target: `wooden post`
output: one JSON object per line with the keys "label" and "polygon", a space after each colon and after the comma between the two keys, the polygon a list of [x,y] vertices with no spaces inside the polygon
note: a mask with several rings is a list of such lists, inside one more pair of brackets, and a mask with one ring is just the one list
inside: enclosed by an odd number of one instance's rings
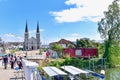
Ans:
{"label": "wooden post", "polygon": [[105,59],[107,58],[104,58],[104,69],[106,69]]}
{"label": "wooden post", "polygon": [[93,71],[94,69],[94,58],[92,56],[93,67]]}
{"label": "wooden post", "polygon": [[103,70],[105,63],[104,58],[101,58],[101,64],[103,66],[101,66]]}
{"label": "wooden post", "polygon": [[89,71],[90,69],[90,54],[89,56]]}

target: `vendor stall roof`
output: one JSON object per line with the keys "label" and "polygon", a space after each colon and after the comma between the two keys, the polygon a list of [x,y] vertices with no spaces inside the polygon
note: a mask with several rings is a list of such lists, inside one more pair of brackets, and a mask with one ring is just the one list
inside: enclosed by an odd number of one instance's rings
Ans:
{"label": "vendor stall roof", "polygon": [[87,74],[88,72],[80,69],[76,67],[72,66],[62,66],[61,68],[70,73],[73,75],[75,75],[83,73]]}
{"label": "vendor stall roof", "polygon": [[50,76],[63,75],[68,75],[66,73],[55,67],[43,67],[42,69]]}

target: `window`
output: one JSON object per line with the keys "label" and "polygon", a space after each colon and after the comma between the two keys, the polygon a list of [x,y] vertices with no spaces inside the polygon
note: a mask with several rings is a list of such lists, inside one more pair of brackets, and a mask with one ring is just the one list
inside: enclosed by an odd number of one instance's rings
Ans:
{"label": "window", "polygon": [[76,55],[82,56],[80,55],[82,55],[82,51],[81,50],[77,50],[75,51]]}

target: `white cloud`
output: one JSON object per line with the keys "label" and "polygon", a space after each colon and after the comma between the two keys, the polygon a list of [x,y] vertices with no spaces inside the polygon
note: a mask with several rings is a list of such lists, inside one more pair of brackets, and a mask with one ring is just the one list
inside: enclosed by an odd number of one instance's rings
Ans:
{"label": "white cloud", "polygon": [[[24,41],[24,37],[10,33],[6,33],[8,34],[0,34],[0,38],[1,37],[3,41],[8,42],[23,42]],[[33,36],[36,35],[36,30],[30,30],[29,32],[29,36]],[[40,32],[45,31],[44,29],[40,29]]]}
{"label": "white cloud", "polygon": [[45,31],[44,29],[40,29],[40,32]]}
{"label": "white cloud", "polygon": [[47,39],[45,38],[41,38],[42,44],[48,44],[52,42],[56,42],[60,40],[60,39],[64,39],[69,40],[74,42],[75,41],[77,40],[75,39],[88,38],[91,40],[94,40],[98,42],[104,41],[100,38],[100,34],[99,33],[95,34],[83,35],[81,35],[77,33],[71,33],[73,34],[69,34],[65,36],[64,35],[59,37],[51,38]]}
{"label": "white cloud", "polygon": [[73,33],[71,34],[70,34],[64,37],[64,39],[66,39],[72,41],[76,41],[76,39],[80,39],[82,37],[77,33]]}
{"label": "white cloud", "polygon": [[78,37],[80,35],[76,33],[72,33],[74,34],[70,34],[70,36],[74,37]]}
{"label": "white cloud", "polygon": [[[32,37],[36,35],[36,29],[32,30],[30,30],[29,33],[30,38],[32,35]],[[40,32],[46,31],[44,29],[40,29]]]}
{"label": "white cloud", "polygon": [[[30,30],[29,33],[32,34],[36,33],[36,29],[32,30]],[[44,31],[44,29],[40,29],[40,32]]]}
{"label": "white cloud", "polygon": [[65,39],[72,41],[76,41],[76,39],[85,38],[89,38],[91,40],[99,41],[103,39],[100,38],[100,34],[99,33],[95,34],[84,35],[80,35],[76,33],[72,33],[74,34],[69,34],[69,35],[62,37]]}
{"label": "white cloud", "polygon": [[95,41],[102,40],[100,37],[100,36],[99,32],[98,34],[87,35],[89,36],[86,36],[92,40],[97,40]]}
{"label": "white cloud", "polygon": [[0,38],[1,37],[3,41],[8,42],[23,42],[24,38],[21,36],[10,33],[6,34],[0,34]]}
{"label": "white cloud", "polygon": [[52,12],[51,10],[50,15],[51,13],[54,17],[55,15],[55,20],[60,23],[66,22],[70,22],[85,21],[91,21],[96,22],[101,19],[104,15],[103,12],[106,11],[107,11],[108,7],[112,2],[114,0],[68,0],[64,3],[69,6],[71,5],[75,5],[77,7],[73,8],[67,9],[61,11],[55,12],[54,11]]}
{"label": "white cloud", "polygon": [[30,29],[29,34],[35,34],[36,33],[36,29],[32,30],[31,31]]}

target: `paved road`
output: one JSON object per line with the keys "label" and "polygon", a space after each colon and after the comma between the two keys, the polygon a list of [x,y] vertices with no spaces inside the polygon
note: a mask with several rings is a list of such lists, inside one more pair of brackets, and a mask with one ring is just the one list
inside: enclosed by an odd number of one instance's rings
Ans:
{"label": "paved road", "polygon": [[[4,66],[2,66],[2,61],[0,61],[0,80],[10,80],[10,78],[13,78],[15,77],[15,72],[14,74],[15,70],[11,69],[9,64],[8,67],[5,71]],[[12,79],[12,80],[13,80],[14,79]]]}

